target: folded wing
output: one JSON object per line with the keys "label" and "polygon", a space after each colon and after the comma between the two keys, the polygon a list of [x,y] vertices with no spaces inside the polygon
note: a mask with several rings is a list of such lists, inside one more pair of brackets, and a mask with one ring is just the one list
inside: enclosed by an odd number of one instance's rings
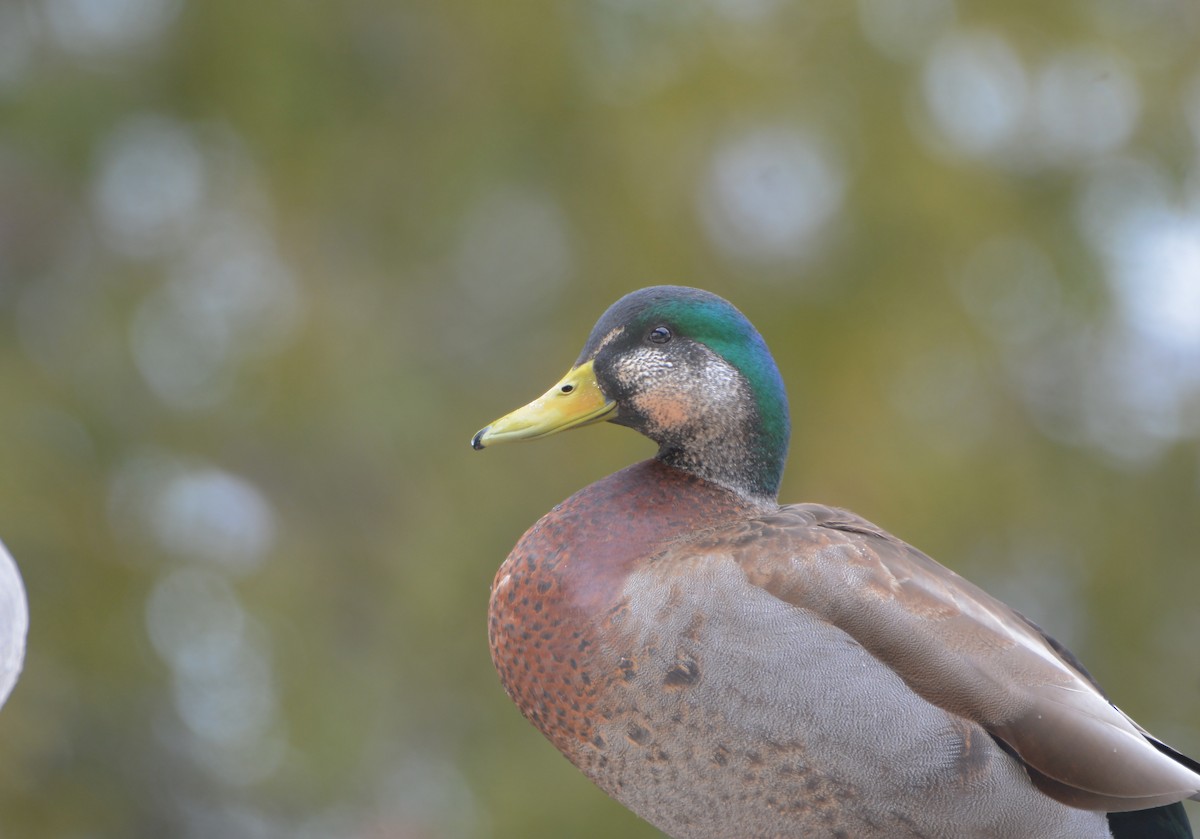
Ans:
{"label": "folded wing", "polygon": [[748,523],[736,558],[751,581],[783,600],[812,612],[841,629],[902,678],[914,692],[935,705],[979,724],[1024,763],[1032,780],[1049,796],[1075,807],[1112,812],[1148,808],[1200,795],[1200,765],[1157,742],[1109,701],[1087,673],[1069,653],[1019,613],[905,543],[846,511],[814,505],[793,505],[774,515]]}

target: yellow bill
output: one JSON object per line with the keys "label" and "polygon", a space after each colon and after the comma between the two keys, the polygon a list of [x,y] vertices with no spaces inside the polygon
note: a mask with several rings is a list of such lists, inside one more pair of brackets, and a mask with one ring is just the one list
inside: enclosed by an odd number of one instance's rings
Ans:
{"label": "yellow bill", "polygon": [[541,438],[566,430],[610,419],[615,413],[617,405],[603,394],[595,378],[593,362],[589,360],[570,371],[543,395],[532,402],[498,419],[477,433],[472,440],[472,447],[477,450],[500,443]]}

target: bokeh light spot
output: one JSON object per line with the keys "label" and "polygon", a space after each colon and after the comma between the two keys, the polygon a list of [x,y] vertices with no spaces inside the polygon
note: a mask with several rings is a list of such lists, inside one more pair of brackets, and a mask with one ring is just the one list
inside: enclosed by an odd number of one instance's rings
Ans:
{"label": "bokeh light spot", "polygon": [[247,614],[224,575],[205,568],[191,567],[171,571],[161,577],[147,600],[145,614],[148,634],[157,652],[172,669],[173,702],[186,731],[185,746],[195,760],[226,783],[240,785],[256,782],[270,775],[279,764],[286,746],[281,733],[270,651],[259,627]]}
{"label": "bokeh light spot", "polygon": [[163,116],[152,115],[129,118],[114,130],[100,148],[98,171],[92,188],[92,206],[109,245],[121,254],[136,257],[159,255],[178,245],[197,222],[205,192],[206,174],[204,160],[192,131],[181,123]]}
{"label": "bokeh light spot", "polygon": [[130,544],[148,539],[173,558],[199,562],[229,572],[248,572],[260,566],[273,547],[277,527],[275,513],[266,496],[247,480],[215,467],[195,463],[157,449],[145,449],[125,458],[111,478],[108,495],[108,515],[114,531]]}
{"label": "bokeh light spot", "polygon": [[762,128],[741,135],[719,148],[713,156],[699,196],[699,212],[708,235],[720,251],[735,259],[750,261],[784,261],[804,256],[812,250],[820,235],[841,207],[845,188],[845,175],[830,153],[816,139],[798,131]]}
{"label": "bokeh light spot", "polygon": [[257,567],[271,548],[275,532],[274,513],[264,496],[247,481],[218,469],[200,468],[181,473],[168,480],[156,500],[152,516],[154,531],[162,547],[175,555],[219,564],[231,569],[245,570]]}
{"label": "bokeh light spot", "polygon": [[1136,81],[1125,64],[1114,55],[1096,50],[1075,50],[1058,54],[1039,74],[1035,92],[1039,131],[1047,154],[1052,158],[1099,154],[1113,151],[1124,145],[1136,126],[1140,109],[1140,96]]}
{"label": "bokeh light spot", "polygon": [[1029,97],[1029,85],[1024,67],[1013,49],[1001,35],[990,32],[957,32],[939,41],[926,62],[923,74],[924,101],[934,126],[945,143],[955,152],[969,156],[981,156],[999,152],[1016,137],[1022,125]]}
{"label": "bokeh light spot", "polygon": [[149,636],[155,649],[179,676],[193,680],[215,678],[230,667],[245,639],[247,616],[225,576],[215,571],[194,567],[186,567],[168,573],[157,582],[147,601],[146,620]]}
{"label": "bokeh light spot", "polygon": [[168,404],[182,410],[199,410],[213,407],[229,395],[239,363],[281,348],[294,332],[302,313],[302,298],[294,278],[277,253],[272,238],[254,218],[233,209],[217,215],[176,264],[167,283],[145,297],[131,323],[130,339],[136,365],[155,394]]}
{"label": "bokeh light spot", "polygon": [[62,48],[70,52],[84,55],[105,52],[114,52],[142,45],[163,34],[175,19],[183,5],[183,0],[43,0],[45,14],[55,39]]}
{"label": "bokeh light spot", "polygon": [[[1144,340],[1200,363],[1200,207],[1192,213],[1148,210],[1134,215],[1121,239],[1127,248],[1119,266],[1112,276],[1122,315],[1130,325]],[[1200,369],[1195,369],[1195,378],[1200,379]]]}

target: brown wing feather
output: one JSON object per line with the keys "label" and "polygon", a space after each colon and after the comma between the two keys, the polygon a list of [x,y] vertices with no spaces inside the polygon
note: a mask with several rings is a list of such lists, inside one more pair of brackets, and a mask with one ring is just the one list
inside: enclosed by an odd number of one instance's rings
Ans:
{"label": "brown wing feather", "polygon": [[814,612],[849,635],[903,678],[914,692],[935,705],[980,724],[1027,764],[1031,778],[1049,795],[1072,806],[1109,811],[1139,809],[1176,801],[1200,793],[1200,774],[1152,745],[1142,730],[1110,702],[1075,658],[1023,616],[914,548],[849,512],[815,505],[795,505],[743,525],[748,531],[731,540],[741,546],[734,552],[750,580],[785,601]]}

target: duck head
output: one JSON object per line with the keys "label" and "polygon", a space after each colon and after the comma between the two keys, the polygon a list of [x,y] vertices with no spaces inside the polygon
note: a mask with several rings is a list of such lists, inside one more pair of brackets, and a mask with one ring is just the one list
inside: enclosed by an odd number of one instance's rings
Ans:
{"label": "duck head", "polygon": [[636,291],[618,300],[599,319],[574,365],[563,378],[538,399],[482,428],[471,441],[475,450],[514,440],[534,439],[603,420],[633,428],[659,444],[657,459],[753,499],[775,501],[782,475],[790,431],[786,394],[778,369],[761,336],[740,311],[719,296],[697,289],[675,286],[657,286]]}

